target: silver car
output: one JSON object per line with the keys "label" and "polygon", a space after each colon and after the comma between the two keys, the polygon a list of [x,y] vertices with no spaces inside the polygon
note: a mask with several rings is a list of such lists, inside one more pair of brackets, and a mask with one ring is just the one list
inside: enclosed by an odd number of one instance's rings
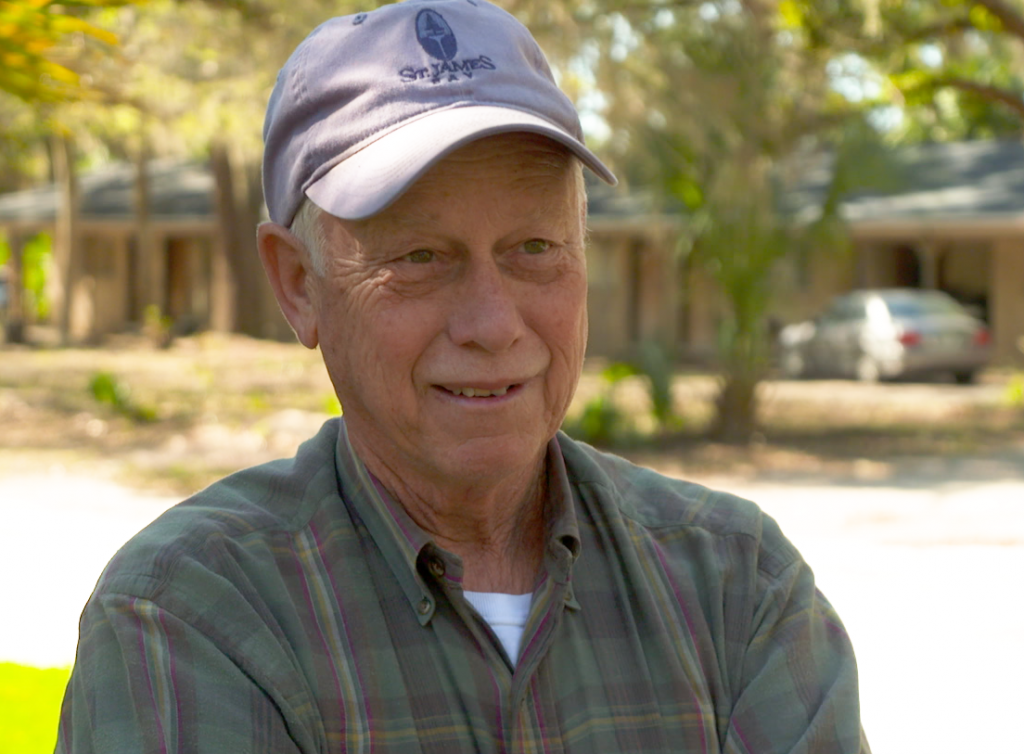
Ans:
{"label": "silver car", "polygon": [[987,327],[950,296],[940,291],[913,289],[857,290],[834,299],[825,313],[810,321],[784,327],[779,334],[779,356],[781,369],[786,377],[835,376],[870,382],[907,376],[923,376],[941,373],[950,374],[961,384],[971,383],[978,372],[986,366],[990,357],[990,334]]}

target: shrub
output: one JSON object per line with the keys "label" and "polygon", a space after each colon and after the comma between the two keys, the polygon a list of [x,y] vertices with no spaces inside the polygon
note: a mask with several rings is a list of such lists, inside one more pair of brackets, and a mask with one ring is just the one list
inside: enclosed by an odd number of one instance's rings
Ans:
{"label": "shrub", "polygon": [[616,406],[615,395],[618,385],[625,379],[636,374],[636,368],[628,363],[617,362],[611,364],[602,371],[601,376],[603,384],[602,392],[586,403],[578,419],[566,423],[565,431],[573,437],[595,445],[610,445],[623,439],[628,432],[623,412]]}
{"label": "shrub", "polygon": [[101,404],[109,406],[119,413],[135,421],[146,422],[153,421],[157,418],[155,410],[149,407],[140,405],[132,400],[129,388],[125,385],[111,372],[95,372],[89,383],[89,390],[95,400]]}

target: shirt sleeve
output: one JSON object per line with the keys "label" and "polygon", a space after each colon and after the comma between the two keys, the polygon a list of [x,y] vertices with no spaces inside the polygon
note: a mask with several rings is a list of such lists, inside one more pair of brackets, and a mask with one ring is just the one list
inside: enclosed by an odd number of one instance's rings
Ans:
{"label": "shirt sleeve", "polygon": [[263,689],[204,634],[150,600],[118,594],[97,594],[90,600],[83,615],[78,653],[61,711],[56,752],[73,754],[131,752],[138,754],[162,752],[272,752],[283,754],[301,751],[289,731],[280,709]]}
{"label": "shirt sleeve", "polygon": [[742,668],[742,684],[731,713],[723,747],[724,754],[871,754],[860,723],[857,671],[850,639],[831,605],[817,589],[811,569],[799,557],[774,575],[759,571],[763,597],[754,614]]}

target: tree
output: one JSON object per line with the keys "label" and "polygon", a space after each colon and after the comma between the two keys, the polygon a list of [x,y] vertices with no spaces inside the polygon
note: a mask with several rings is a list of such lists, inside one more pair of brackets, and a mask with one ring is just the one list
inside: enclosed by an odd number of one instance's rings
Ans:
{"label": "tree", "polygon": [[684,208],[689,232],[680,249],[717,284],[728,311],[719,336],[721,387],[713,435],[728,441],[749,441],[757,428],[757,387],[768,371],[769,340],[767,321],[774,271],[780,261],[802,251],[808,233],[840,249],[844,243],[827,211],[813,229],[794,227],[778,210],[779,186],[787,161],[802,149],[838,144],[862,116],[860,109],[832,89],[828,65],[842,52],[815,32],[822,23],[840,18],[845,28],[866,22],[861,6],[850,1],[744,0],[713,2],[654,0],[613,0],[552,5],[524,0],[516,4],[517,11],[550,38],[569,86],[587,86],[588,69],[611,134],[603,147],[628,184],[654,185]]}
{"label": "tree", "polygon": [[[311,27],[333,13],[318,3],[306,0],[291,3],[287,14],[255,0],[154,0],[127,8],[125,0],[87,0],[59,4],[45,0],[20,0],[10,4],[0,3],[0,87],[32,100],[29,137],[53,158],[51,175],[74,182],[76,164],[117,159],[134,162],[138,167],[136,270],[144,277],[158,253],[146,241],[150,236],[145,208],[148,162],[153,155],[210,159],[218,182],[216,195],[225,255],[214,262],[223,286],[215,298],[219,305],[230,295],[235,301],[221,310],[237,312],[234,322],[222,316],[219,323],[255,335],[280,336],[286,328],[269,301],[254,244],[261,199],[259,176],[262,112],[277,71],[287,55]],[[51,282],[59,288],[57,320],[66,325],[65,310],[77,255],[64,244],[75,244],[74,218],[60,217],[57,256],[63,269]],[[144,284],[137,315],[160,299],[159,289]],[[31,150],[11,150],[10,166]],[[78,156],[66,165],[58,159],[71,150]],[[66,185],[61,193],[73,197],[74,186]],[[4,118],[19,108],[2,108]]]}
{"label": "tree", "polygon": [[904,119],[897,136],[906,142],[1020,136],[1024,131],[1024,9],[1019,2],[1002,0],[881,0],[874,6],[876,17],[868,33],[855,34],[849,25],[812,20],[817,36],[830,45],[840,44],[869,60],[892,86],[879,97],[879,104],[898,107]]}
{"label": "tree", "polygon": [[0,4],[0,89],[30,102],[58,102],[87,96],[88,88],[77,71],[65,64],[63,49],[71,37],[75,38],[74,44],[85,47],[90,40],[108,46],[116,45],[116,36],[81,17],[78,13],[84,9],[123,4],[126,0],[7,0]]}
{"label": "tree", "polygon": [[[262,153],[261,130],[265,105],[279,68],[300,40],[319,22],[355,6],[353,0],[343,0],[328,8],[313,0],[292,1],[286,13],[271,5],[249,0],[152,0],[103,19],[107,29],[122,39],[119,59],[107,59],[89,68],[93,87],[103,94],[103,103],[77,105],[77,121],[102,138],[112,155],[139,164],[140,185],[144,184],[146,159],[149,155],[185,157],[208,160],[215,179],[221,255],[213,261],[219,286],[213,300],[220,305],[229,297],[232,305],[218,307],[215,324],[257,336],[278,337],[290,332],[274,305],[255,250],[255,229],[262,203],[259,166]],[[155,254],[142,246],[139,251],[147,260]],[[158,303],[155,293],[142,305]]]}
{"label": "tree", "polygon": [[[98,7],[122,5],[126,0],[73,0],[58,3],[51,0],[10,0],[0,3],[0,91],[36,106],[52,107],[59,103],[88,98],[95,94],[75,69],[67,63],[72,49],[77,47],[76,57],[80,59],[109,51],[117,41],[116,36],[82,18],[81,12]],[[20,343],[24,337],[24,314],[22,300],[24,266],[20,239],[12,239],[8,282],[13,304],[6,326],[7,340]],[[74,201],[61,202],[58,220],[58,236],[67,270],[73,270],[77,260],[74,229],[77,223]],[[54,135],[53,147],[55,158],[65,158],[74,151],[66,133],[56,120],[44,116],[41,128],[33,129],[33,137],[44,138],[49,132]],[[71,163],[65,171],[56,168],[65,162],[57,159],[54,172],[63,178],[62,196],[72,198],[76,195],[75,174]],[[62,309],[62,332],[67,333],[66,304]],[[12,142],[24,141],[25,132],[15,132]],[[18,108],[13,108],[16,119]]]}

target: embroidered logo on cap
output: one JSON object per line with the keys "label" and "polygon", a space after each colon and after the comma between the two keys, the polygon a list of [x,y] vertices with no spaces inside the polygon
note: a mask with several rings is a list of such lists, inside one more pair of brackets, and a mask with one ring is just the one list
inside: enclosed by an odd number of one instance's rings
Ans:
{"label": "embroidered logo on cap", "polygon": [[418,13],[415,20],[415,28],[417,40],[426,53],[440,62],[431,62],[428,67],[407,65],[398,72],[403,81],[410,83],[418,81],[428,81],[433,84],[438,84],[443,81],[455,82],[463,78],[472,79],[475,72],[493,70],[497,69],[495,63],[488,57],[483,55],[473,58],[454,59],[458,49],[457,37],[448,22],[435,10],[425,9]]}
{"label": "embroidered logo on cap", "polygon": [[428,54],[437,59],[448,61],[454,57],[457,51],[457,40],[451,28],[442,16],[435,11],[427,9],[419,12],[416,18],[416,32],[419,43]]}

